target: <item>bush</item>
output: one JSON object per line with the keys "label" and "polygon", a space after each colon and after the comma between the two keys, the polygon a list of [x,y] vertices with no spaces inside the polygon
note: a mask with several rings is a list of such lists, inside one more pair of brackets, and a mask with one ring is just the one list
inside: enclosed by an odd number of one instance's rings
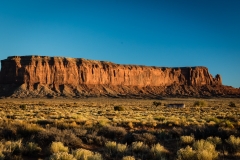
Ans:
{"label": "bush", "polygon": [[54,153],[54,154],[50,156],[49,160],[76,160],[73,156],[72,154],[68,154],[67,152],[56,152],[58,153]]}
{"label": "bush", "polygon": [[134,156],[125,156],[121,159],[124,160],[135,160]]}
{"label": "bush", "polygon": [[234,102],[230,102],[228,106],[232,107],[236,107],[236,106]]}
{"label": "bush", "polygon": [[157,107],[162,105],[162,103],[157,101],[155,101],[154,100],[153,105]]}
{"label": "bush", "polygon": [[131,146],[133,151],[139,153],[145,152],[149,151],[149,147],[145,144],[143,142],[137,141],[138,142],[133,142]]}
{"label": "bush", "polygon": [[205,101],[195,101],[193,106],[196,107],[203,107],[207,106],[207,102]]}
{"label": "bush", "polygon": [[211,143],[207,141],[203,140],[198,140],[200,141],[196,141],[193,145],[194,150],[196,150],[196,156],[198,160],[210,160],[217,159],[218,155],[218,153],[215,149],[215,146]]}
{"label": "bush", "polygon": [[152,146],[150,151],[152,155],[155,159],[161,159],[165,157],[168,152],[169,151],[165,149],[164,146],[163,146],[158,143]]}
{"label": "bush", "polygon": [[232,153],[236,153],[240,152],[240,137],[236,137],[233,135],[231,135],[226,141],[229,147],[229,152]]}
{"label": "bush", "polygon": [[43,129],[40,125],[27,123],[23,123],[21,124],[17,124],[17,131],[20,135],[24,137],[28,137],[39,133],[39,132],[44,131],[44,127]]}
{"label": "bush", "polygon": [[112,153],[116,151],[116,149],[117,143],[114,141],[107,141],[105,144],[105,146],[108,152]]}
{"label": "bush", "polygon": [[211,143],[207,141],[203,140],[198,140],[200,141],[196,141],[193,145],[193,148],[192,148],[189,146],[186,147],[186,148],[178,150],[177,155],[177,159],[180,160],[193,160],[191,159],[200,160],[212,160],[217,159],[218,155],[218,153],[215,149],[215,146]]}
{"label": "bush", "polygon": [[75,135],[72,129],[65,129],[61,131],[60,129],[61,132],[56,133],[57,135],[55,137],[55,141],[59,141],[64,143],[66,145],[70,145],[74,147],[80,147],[82,143],[82,140]]}
{"label": "bush", "polygon": [[134,141],[140,141],[145,143],[149,145],[154,144],[156,141],[156,136],[150,133],[146,133],[140,134],[133,133]]}
{"label": "bush", "polygon": [[17,141],[11,141],[1,142],[0,147],[2,151],[2,152],[5,156],[9,155],[8,156],[13,154],[14,153],[16,154],[22,152],[23,148],[22,141],[21,139]]}
{"label": "bush", "polygon": [[103,160],[102,157],[103,156],[99,153],[96,153],[88,157],[88,160]]}
{"label": "bush", "polygon": [[80,128],[73,128],[72,130],[74,134],[78,137],[81,137],[86,135],[87,131],[86,129]]}
{"label": "bush", "polygon": [[211,137],[213,136],[209,137],[205,140],[211,143],[216,146],[219,146],[223,143],[222,142],[221,138],[217,137]]}
{"label": "bush", "polygon": [[185,145],[189,145],[193,143],[195,139],[194,136],[181,136],[180,139],[181,144]]}
{"label": "bush", "polygon": [[[42,131],[37,133],[37,135],[36,142],[42,146],[43,145],[48,145],[53,142],[61,142],[68,146],[70,146],[74,148],[78,148],[81,147],[82,143],[82,140],[75,135],[76,132],[72,129],[67,129],[61,130],[55,127],[50,127],[49,129],[45,130]],[[80,132],[79,134],[81,134]]]}
{"label": "bush", "polygon": [[115,138],[119,138],[117,139],[124,137],[127,133],[126,129],[122,127],[118,127],[110,126],[111,125],[104,127],[99,131],[99,134],[104,136],[104,137],[113,139]]}
{"label": "bush", "polygon": [[226,127],[233,129],[234,127],[233,123],[231,121],[227,120],[225,121]]}
{"label": "bush", "polygon": [[127,150],[127,144],[123,144],[117,143],[113,141],[107,141],[105,144],[107,151],[112,154],[120,153],[122,154],[126,152]]}
{"label": "bush", "polygon": [[84,149],[80,148],[82,149],[78,149],[74,151],[73,152],[74,157],[78,160],[102,160],[102,158],[101,154],[97,153],[94,153],[91,151]]}
{"label": "bush", "polygon": [[116,147],[116,149],[118,153],[122,153],[122,154],[126,152],[127,150],[127,144],[122,144],[118,143]]}
{"label": "bush", "polygon": [[124,107],[120,106],[114,106],[114,110],[117,111],[124,111],[125,110]]}
{"label": "bush", "polygon": [[51,147],[50,145],[50,149],[51,153],[66,152],[68,152],[68,147],[65,147],[62,142],[52,142]]}
{"label": "bush", "polygon": [[190,146],[185,147],[187,148],[181,148],[181,149],[177,151],[177,160],[193,160],[197,158],[195,158],[196,154],[196,150],[195,152]]}
{"label": "bush", "polygon": [[27,107],[27,105],[23,104],[18,107],[21,108],[23,110],[25,110]]}
{"label": "bush", "polygon": [[40,152],[41,152],[42,149],[38,146],[39,145],[33,142],[28,142],[25,146],[25,154],[31,154],[29,155],[38,154]]}

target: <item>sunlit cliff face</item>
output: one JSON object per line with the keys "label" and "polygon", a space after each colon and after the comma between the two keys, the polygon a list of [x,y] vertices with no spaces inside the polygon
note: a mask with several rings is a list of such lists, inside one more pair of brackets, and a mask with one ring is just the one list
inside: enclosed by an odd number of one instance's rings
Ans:
{"label": "sunlit cliff face", "polygon": [[187,67],[177,68],[155,67],[131,65],[120,65],[109,62],[80,59],[57,57],[26,56],[21,57],[8,57],[8,59],[2,61],[2,79],[1,83],[17,83],[19,84],[26,83],[30,85],[37,84],[55,84],[59,85],[66,84],[70,84],[74,86],[85,84],[123,85],[128,86],[139,86],[143,87],[150,86],[168,86],[173,84],[198,86],[205,85],[220,85],[222,84],[220,76],[213,78],[206,67]]}
{"label": "sunlit cliff face", "polygon": [[225,86],[222,85],[221,75],[216,75],[214,79],[206,67],[188,67],[174,68],[146,66],[132,65],[125,65],[115,64],[110,62],[71,58],[39,56],[13,56],[1,61],[2,67],[0,81],[0,96],[4,96],[7,93],[16,97],[23,97],[27,96],[34,97],[50,95],[51,96],[63,96],[67,95],[80,97],[81,96],[92,96],[137,97],[156,98],[160,96],[183,96],[187,97],[192,96],[198,97],[234,95],[235,97],[240,95],[240,90]]}

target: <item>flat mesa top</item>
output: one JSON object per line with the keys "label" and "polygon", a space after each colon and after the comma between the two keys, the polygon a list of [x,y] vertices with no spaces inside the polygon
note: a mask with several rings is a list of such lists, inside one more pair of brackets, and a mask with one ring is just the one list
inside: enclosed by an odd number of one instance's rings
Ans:
{"label": "flat mesa top", "polygon": [[39,60],[62,60],[70,62],[71,61],[76,61],[74,62],[80,61],[89,63],[100,64],[98,63],[107,64],[118,65],[127,66],[131,66],[136,67],[136,66],[140,67],[144,67],[161,68],[167,68],[176,69],[180,69],[193,68],[191,69],[199,68],[203,68],[207,69],[207,67],[201,66],[194,66],[188,67],[190,66],[182,67],[170,67],[152,66],[139,65],[133,64],[119,64],[107,61],[89,60],[90,59],[78,58],[62,57],[58,56],[54,57],[47,56],[31,55],[28,55],[24,56],[8,56],[7,59],[1,61],[16,60],[28,61]]}

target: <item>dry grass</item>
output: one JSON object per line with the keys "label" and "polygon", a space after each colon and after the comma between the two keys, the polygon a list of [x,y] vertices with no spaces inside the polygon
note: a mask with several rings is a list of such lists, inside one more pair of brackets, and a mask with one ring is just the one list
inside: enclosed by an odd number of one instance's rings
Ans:
{"label": "dry grass", "polygon": [[[0,139],[5,147],[5,142],[9,141],[13,142],[17,139],[23,139],[23,149],[16,152],[6,152],[2,149],[0,153],[0,157],[12,158],[14,156],[18,156],[22,157],[31,155],[33,153],[38,157],[42,156],[55,158],[59,156],[72,157],[71,151],[81,148],[88,150],[93,153],[97,151],[102,155],[103,159],[110,159],[113,157],[116,159],[130,158],[147,159],[165,158],[170,159],[175,159],[181,154],[187,154],[188,152],[197,153],[193,145],[180,151],[181,145],[191,145],[201,139],[205,139],[217,148],[220,157],[227,156],[238,159],[236,153],[239,153],[238,145],[231,140],[230,135],[239,137],[240,119],[240,99],[182,99],[172,98],[161,100],[112,99],[99,98],[79,99],[60,99],[0,99]],[[60,153],[49,148],[52,142],[59,142],[63,144],[62,148],[67,147],[69,150],[64,150]],[[165,105],[170,103],[184,103],[186,108],[170,108]],[[116,106],[122,106],[123,110],[116,109]],[[202,151],[201,156],[207,155],[206,151]],[[159,102],[160,105],[156,106],[153,102]],[[228,105],[235,103],[234,107]],[[52,155],[49,154],[51,149]],[[222,152],[223,149],[227,151]]]}

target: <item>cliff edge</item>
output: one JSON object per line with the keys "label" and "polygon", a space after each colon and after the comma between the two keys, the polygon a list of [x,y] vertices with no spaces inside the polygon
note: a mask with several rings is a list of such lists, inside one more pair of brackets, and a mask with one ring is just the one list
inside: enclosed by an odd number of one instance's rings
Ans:
{"label": "cliff edge", "polygon": [[72,58],[57,57],[37,56],[11,56],[6,59],[1,61],[0,84],[0,96],[25,97],[39,97],[50,96],[48,97],[61,96],[81,97],[96,96],[125,97],[156,98],[162,96],[192,96],[196,97],[213,96],[239,96],[240,92],[239,89],[223,86],[220,75],[212,76],[206,67],[182,67],[178,68],[156,67],[133,65],[122,65],[109,62]]}

